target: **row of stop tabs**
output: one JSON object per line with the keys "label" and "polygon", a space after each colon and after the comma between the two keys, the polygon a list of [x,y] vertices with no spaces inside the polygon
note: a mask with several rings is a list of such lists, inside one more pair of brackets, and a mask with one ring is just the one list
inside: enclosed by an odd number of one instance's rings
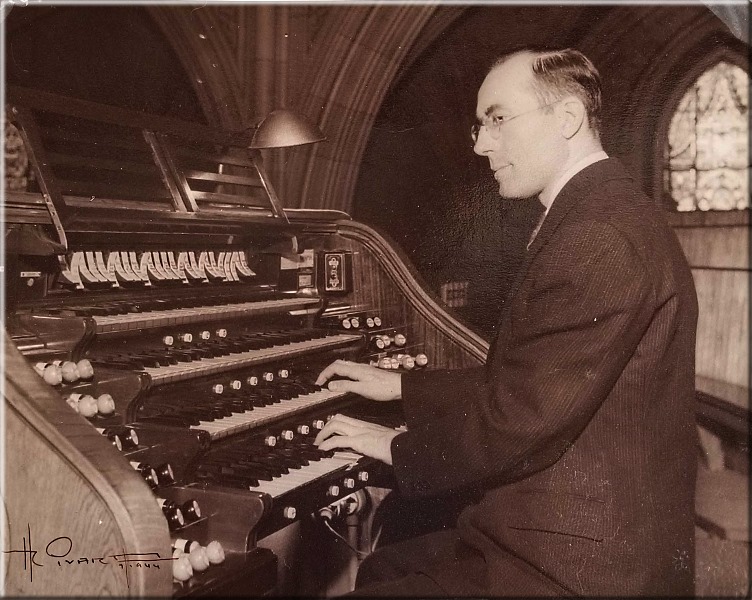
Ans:
{"label": "row of stop tabs", "polygon": [[169,282],[196,283],[215,281],[236,282],[253,278],[257,275],[248,264],[245,252],[241,250],[232,251],[183,251],[179,252],[165,251],[145,251],[141,252],[129,251],[77,251],[68,256],[60,273],[61,283],[80,289],[95,287],[118,287],[131,284],[149,286],[153,283]]}

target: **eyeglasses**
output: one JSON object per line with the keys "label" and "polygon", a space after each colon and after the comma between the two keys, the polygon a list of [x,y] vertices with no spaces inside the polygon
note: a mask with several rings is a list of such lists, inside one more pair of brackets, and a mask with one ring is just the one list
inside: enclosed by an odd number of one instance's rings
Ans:
{"label": "eyeglasses", "polygon": [[503,125],[517,118],[551,106],[559,101],[557,100],[517,114],[512,116],[492,115],[483,119],[481,123],[474,124],[471,128],[471,138],[474,144],[477,143],[481,127],[484,127],[492,139],[498,139],[501,134],[501,129]]}

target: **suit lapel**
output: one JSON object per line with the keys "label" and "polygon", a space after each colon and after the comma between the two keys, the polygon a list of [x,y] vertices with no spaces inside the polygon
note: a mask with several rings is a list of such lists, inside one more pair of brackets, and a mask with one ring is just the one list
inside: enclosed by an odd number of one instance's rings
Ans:
{"label": "suit lapel", "polygon": [[609,158],[595,163],[587,167],[575,175],[562,189],[557,196],[537,235],[530,245],[514,280],[509,294],[502,310],[497,331],[501,331],[503,322],[508,315],[512,301],[526,277],[530,266],[535,257],[553,236],[571,210],[591,194],[592,189],[609,180],[621,178],[631,178],[618,160]]}

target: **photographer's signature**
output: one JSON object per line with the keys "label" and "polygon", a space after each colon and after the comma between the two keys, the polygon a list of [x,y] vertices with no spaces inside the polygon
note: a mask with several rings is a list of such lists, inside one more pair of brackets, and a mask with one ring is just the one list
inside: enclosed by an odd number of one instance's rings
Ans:
{"label": "photographer's signature", "polygon": [[23,536],[22,548],[7,550],[3,550],[3,554],[22,555],[23,561],[23,569],[29,573],[29,580],[33,583],[33,572],[35,567],[42,568],[48,566],[55,566],[59,568],[64,568],[74,565],[117,565],[125,574],[128,580],[128,569],[138,568],[159,569],[162,562],[175,560],[171,557],[162,558],[158,552],[130,553],[113,554],[104,556],[77,556],[73,551],[73,540],[67,536],[59,536],[49,541],[46,545],[43,553],[35,549],[32,542],[32,535],[30,524],[27,524],[27,534]]}

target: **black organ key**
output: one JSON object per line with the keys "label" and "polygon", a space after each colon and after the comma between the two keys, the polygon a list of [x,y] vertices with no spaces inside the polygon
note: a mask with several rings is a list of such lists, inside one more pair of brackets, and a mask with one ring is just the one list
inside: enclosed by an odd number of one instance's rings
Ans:
{"label": "black organ key", "polygon": [[173,364],[177,364],[178,362],[177,358],[173,356],[168,352],[166,352],[155,350],[144,352],[135,356],[139,358],[143,358],[145,360],[154,360],[158,361],[162,365]]}
{"label": "black organ key", "polygon": [[290,445],[291,446],[282,447],[277,449],[277,453],[283,456],[288,457],[296,458],[302,463],[308,463],[307,459],[303,455],[303,451],[297,447]]}
{"label": "black organ key", "polygon": [[110,355],[112,356],[98,357],[90,357],[89,360],[94,365],[105,366],[117,366],[123,368],[139,370],[143,369],[146,364],[142,361],[138,360],[131,356],[127,355]]}
{"label": "black organ key", "polygon": [[[289,469],[280,463],[268,460],[260,460],[256,459],[252,460],[248,459],[240,459],[234,464],[244,468],[251,469],[252,472],[257,471],[260,473],[267,473],[273,478],[289,473]],[[259,479],[264,479],[264,477],[259,477]]]}
{"label": "black organ key", "polygon": [[188,351],[174,350],[170,350],[168,354],[173,357],[174,357],[176,361],[181,362],[190,362],[194,360],[194,356]]}
{"label": "black organ key", "polygon": [[267,481],[272,481],[275,475],[272,470],[260,464],[252,465],[251,464],[230,466],[224,463],[217,463],[202,461],[198,471],[209,473],[216,477],[232,476]]}
{"label": "black organ key", "polygon": [[192,425],[199,425],[198,421],[194,422],[184,417],[176,415],[149,415],[151,416],[139,417],[139,421],[178,427],[189,427]]}
{"label": "black organ key", "polygon": [[[206,481],[223,486],[236,488],[247,489],[251,487],[257,487],[259,484],[259,480],[255,478],[247,476],[226,474],[222,475],[208,472],[199,472],[196,476],[199,481]],[[264,479],[268,481],[272,479]]]}

